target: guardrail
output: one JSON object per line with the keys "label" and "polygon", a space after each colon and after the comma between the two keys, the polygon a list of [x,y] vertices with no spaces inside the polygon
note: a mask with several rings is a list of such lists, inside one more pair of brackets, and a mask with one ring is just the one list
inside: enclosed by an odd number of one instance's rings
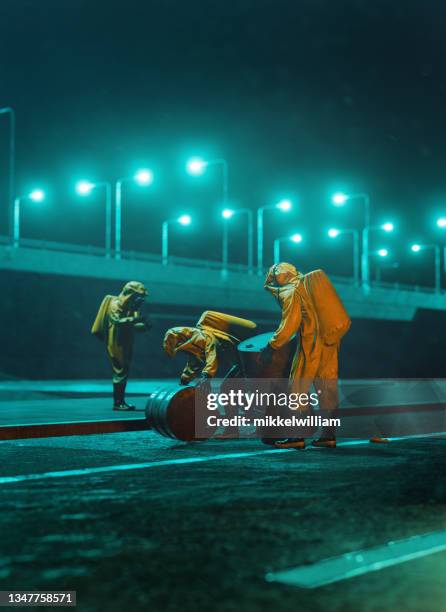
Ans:
{"label": "guardrail", "polygon": [[[31,249],[61,252],[100,257],[106,257],[105,248],[91,245],[85,245],[30,239],[20,239],[20,246]],[[222,261],[169,256],[169,265],[173,265],[207,269],[209,270],[222,271]],[[376,281],[370,281],[371,288],[399,290],[434,294],[435,290],[433,287]],[[156,254],[137,251],[121,251],[121,260],[143,261],[161,264],[162,260],[161,254]],[[347,286],[354,286],[354,281],[352,277],[330,275],[331,280],[336,284]],[[244,264],[229,263],[227,267],[229,272],[244,273],[249,273],[248,267]],[[10,246],[10,239],[5,236],[0,236],[0,245]],[[115,253],[111,250],[111,259],[113,260]]]}

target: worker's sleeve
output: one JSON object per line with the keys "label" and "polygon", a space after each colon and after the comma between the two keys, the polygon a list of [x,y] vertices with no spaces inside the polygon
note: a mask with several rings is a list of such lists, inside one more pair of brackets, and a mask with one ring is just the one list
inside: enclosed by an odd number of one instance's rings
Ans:
{"label": "worker's sleeve", "polygon": [[180,378],[182,383],[187,383],[193,380],[200,374],[202,367],[202,363],[194,355],[190,355],[184,368]]}
{"label": "worker's sleeve", "polygon": [[298,330],[301,324],[301,307],[300,298],[296,290],[293,290],[282,293],[279,298],[282,310],[282,318],[280,324],[269,343],[273,349],[279,349],[290,341],[293,336]]}
{"label": "worker's sleeve", "polygon": [[110,322],[115,325],[126,325],[130,324],[134,322],[134,317],[130,316],[122,316],[122,311],[118,304],[112,304],[110,308],[109,315]]}
{"label": "worker's sleeve", "polygon": [[205,354],[205,366],[203,369],[203,373],[207,374],[211,378],[215,377],[218,368],[217,347],[217,342],[214,338],[206,337]]}

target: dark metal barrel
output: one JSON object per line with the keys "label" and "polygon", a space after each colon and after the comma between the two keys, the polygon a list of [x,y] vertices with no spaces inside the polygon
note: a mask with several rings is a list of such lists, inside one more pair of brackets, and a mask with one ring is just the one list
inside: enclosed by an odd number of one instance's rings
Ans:
{"label": "dark metal barrel", "polygon": [[[149,398],[146,407],[146,416],[149,426],[163,436],[184,441],[190,441],[197,440],[195,433],[195,397],[196,389],[192,386],[181,386],[177,384],[173,384],[159,390]],[[215,429],[209,428],[209,438],[213,435]],[[198,439],[205,439],[201,437]]]}
{"label": "dark metal barrel", "polygon": [[261,350],[266,347],[269,341],[273,337],[273,332],[267,332],[245,340],[237,346],[244,376],[247,378],[288,378],[291,370],[292,361],[296,350],[297,341],[295,337],[287,344],[280,349],[274,351],[271,362],[266,365],[262,364],[260,358]]}

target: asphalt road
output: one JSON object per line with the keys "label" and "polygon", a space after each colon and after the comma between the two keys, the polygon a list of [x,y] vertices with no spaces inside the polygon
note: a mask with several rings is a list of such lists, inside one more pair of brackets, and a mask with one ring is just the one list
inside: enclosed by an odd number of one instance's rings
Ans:
{"label": "asphalt road", "polygon": [[[225,611],[292,610],[376,611],[399,610],[435,612],[444,610],[446,598],[446,547],[427,548],[421,556],[396,557],[388,543],[427,533],[446,531],[446,438],[410,439],[383,445],[346,441],[335,450],[271,451],[255,440],[215,441],[187,445],[159,437],[154,431],[11,441],[1,442],[0,531],[2,535],[2,555],[0,559],[0,590],[76,590],[79,610]],[[394,565],[365,568],[362,576],[343,578],[343,559],[339,561],[338,581],[314,588],[301,588],[267,580],[283,569],[305,566],[320,576],[321,560],[351,552],[359,565],[367,550],[382,546]]]}

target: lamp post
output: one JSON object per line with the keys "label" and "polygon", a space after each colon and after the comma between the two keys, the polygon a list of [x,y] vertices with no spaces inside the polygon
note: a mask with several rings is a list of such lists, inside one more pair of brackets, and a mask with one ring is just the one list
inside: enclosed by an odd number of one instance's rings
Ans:
{"label": "lamp post", "polygon": [[[440,217],[437,221],[437,226],[441,229],[446,229],[446,217]],[[444,245],[443,248],[443,272],[446,273],[446,245]]]}
{"label": "lamp post", "polygon": [[[227,209],[228,202],[229,180],[229,170],[227,160],[223,158],[219,158],[208,160],[197,157],[193,157],[187,162],[186,167],[188,173],[194,176],[200,176],[206,171],[208,167],[215,166],[221,166],[222,170],[222,202],[224,209]],[[228,237],[226,224],[223,225],[222,246],[222,270],[223,274],[226,274],[228,265]]]}
{"label": "lamp post", "polygon": [[222,256],[223,264],[223,270],[224,268],[224,261],[228,262],[228,221],[234,216],[238,214],[246,214],[248,223],[247,228],[247,265],[249,274],[253,274],[253,240],[254,234],[253,211],[248,208],[244,208],[240,209],[225,209],[222,211],[223,225],[223,245],[222,249],[223,257]]}
{"label": "lamp post", "polygon": [[298,233],[295,233],[290,236],[283,237],[275,239],[273,244],[274,256],[274,264],[280,263],[280,247],[281,243],[286,242],[292,242],[297,244],[302,242],[302,235]]}
{"label": "lamp post", "polygon": [[223,190],[223,204],[225,208],[228,201],[228,188],[229,178],[228,180],[229,170],[227,161],[223,158],[219,158],[208,160],[203,160],[205,159],[195,157],[189,160],[186,167],[189,174],[196,176],[202,175],[208,167],[215,166],[222,166]]}
{"label": "lamp post", "polygon": [[434,250],[434,267],[435,285],[435,289],[436,293],[440,293],[441,289],[441,261],[440,246],[436,244],[420,244],[416,243],[411,245],[411,251],[415,253],[425,250]]}
{"label": "lamp post", "polygon": [[167,266],[168,262],[169,252],[168,254],[169,246],[169,236],[168,231],[169,225],[178,223],[181,225],[186,226],[190,225],[191,221],[191,217],[187,214],[183,214],[177,218],[164,221],[162,224],[162,264]]}
{"label": "lamp post", "polygon": [[129,182],[135,182],[141,186],[149,186],[153,181],[153,174],[151,170],[147,169],[141,169],[132,177],[122,178],[116,181],[115,188],[115,259],[121,259],[121,248],[122,226],[122,184]]}
{"label": "lamp post", "polygon": [[89,196],[93,190],[100,188],[104,188],[105,194],[105,253],[107,258],[111,258],[111,245],[112,223],[112,186],[110,182],[106,181],[95,183],[83,180],[78,182],[76,185],[76,190],[79,195],[83,197]]}
{"label": "lamp post", "polygon": [[361,277],[365,288],[369,288],[369,234],[366,228],[370,228],[370,196],[366,193],[355,193],[353,194],[337,193],[332,196],[332,201],[335,206],[343,206],[348,200],[362,200],[364,207],[364,223],[362,235],[361,269]]}
{"label": "lamp post", "polygon": [[15,153],[16,131],[15,110],[10,107],[0,108],[0,115],[5,114],[9,115],[9,188],[8,219],[8,232],[10,237],[14,243],[14,227],[15,177]]}
{"label": "lamp post", "polygon": [[393,223],[387,222],[380,225],[367,225],[363,228],[362,233],[362,244],[363,278],[364,287],[366,291],[370,288],[370,279],[369,258],[370,254],[369,249],[369,236],[371,231],[384,231],[389,233],[394,231],[394,227]]}
{"label": "lamp post", "polygon": [[347,228],[349,229],[342,229],[332,228],[328,230],[328,236],[333,239],[334,239],[341,235],[351,235],[353,240],[353,273],[354,285],[359,288],[359,231],[355,229]]}
{"label": "lamp post", "polygon": [[13,216],[13,245],[15,248],[19,246],[20,240],[20,222],[21,204],[23,200],[29,200],[37,203],[42,202],[45,198],[45,193],[40,189],[36,189],[24,196],[17,197],[14,199]]}
{"label": "lamp post", "polygon": [[266,205],[257,209],[257,271],[258,275],[262,275],[263,271],[263,237],[264,239],[263,224],[264,212],[267,210],[277,209],[283,212],[289,212],[292,208],[292,203],[288,200],[283,200],[275,204],[270,205]]}

